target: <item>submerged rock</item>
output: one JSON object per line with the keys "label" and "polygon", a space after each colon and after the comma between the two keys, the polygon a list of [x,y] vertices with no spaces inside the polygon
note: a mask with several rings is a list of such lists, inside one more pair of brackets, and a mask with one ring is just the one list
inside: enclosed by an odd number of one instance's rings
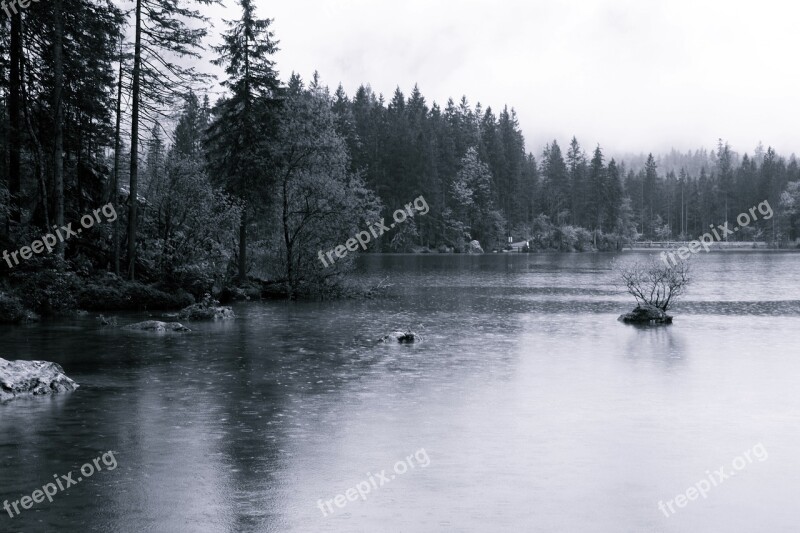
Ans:
{"label": "submerged rock", "polygon": [[117,325],[117,318],[115,317],[106,318],[105,316],[101,314],[97,319],[103,327],[104,326],[109,326],[116,327]]}
{"label": "submerged rock", "polygon": [[151,320],[133,324],[124,327],[123,329],[141,331],[145,331],[164,332],[168,331],[183,332],[190,332],[190,329],[177,322],[164,322]]}
{"label": "submerged rock", "polygon": [[79,387],[73,380],[66,376],[61,366],[55,363],[43,361],[10,361],[0,358],[0,403],[22,396],[34,396],[73,391]]}
{"label": "submerged rock", "polygon": [[220,305],[218,301],[214,300],[208,293],[201,302],[189,306],[180,311],[176,317],[182,320],[219,320],[234,319],[235,315],[233,311],[230,307]]}
{"label": "submerged rock", "polygon": [[395,331],[381,338],[379,342],[386,343],[390,343],[397,342],[401,344],[407,344],[416,342],[421,339],[419,335],[411,331],[401,332],[403,331]]}
{"label": "submerged rock", "polygon": [[650,305],[640,305],[629,313],[620,316],[619,320],[626,323],[655,325],[660,324],[672,324],[673,317],[667,314],[660,308]]}

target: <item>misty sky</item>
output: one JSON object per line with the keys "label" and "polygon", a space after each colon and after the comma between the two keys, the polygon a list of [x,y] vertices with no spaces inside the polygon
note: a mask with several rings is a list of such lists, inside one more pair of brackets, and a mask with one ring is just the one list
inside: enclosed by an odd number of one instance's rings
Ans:
{"label": "misty sky", "polygon": [[[657,2],[638,0],[574,0],[569,2],[506,0],[421,1],[353,0],[255,0],[259,16],[272,18],[281,49],[276,59],[283,80],[294,70],[308,80],[315,69],[320,72],[323,82],[334,89],[341,81],[350,97],[362,82],[389,98],[398,84],[407,96],[416,82],[430,103],[433,99],[443,106],[450,95],[456,100],[463,96],[499,111],[505,103],[516,108],[529,151],[539,155],[544,144],[554,138],[566,144],[574,133],[587,151],[597,143],[612,153],[714,147],[719,136],[728,140],[739,153],[752,152],[759,139],[786,155],[797,150],[796,124],[800,124],[800,77],[794,60],[800,50],[800,33],[796,28],[800,5],[774,0],[756,2],[685,0]],[[224,0],[226,8],[213,8],[213,14],[237,19],[239,12],[234,0]]]}

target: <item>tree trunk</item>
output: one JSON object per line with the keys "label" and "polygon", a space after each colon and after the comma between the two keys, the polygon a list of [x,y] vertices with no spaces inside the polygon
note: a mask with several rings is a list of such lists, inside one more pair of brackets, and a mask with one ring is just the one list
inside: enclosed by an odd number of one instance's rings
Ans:
{"label": "tree trunk", "polygon": [[131,150],[129,196],[128,254],[128,274],[131,281],[135,279],[136,245],[137,223],[138,191],[138,158],[139,124],[140,87],[141,61],[141,22],[142,0],[137,0],[136,4],[135,27],[135,42],[133,72],[132,97]]}
{"label": "tree trunk", "polygon": [[[63,157],[63,100],[62,96],[63,80],[63,23],[62,0],[54,0],[53,6],[54,12],[54,29],[55,33],[53,49],[54,67],[54,82],[53,99],[54,121],[54,145],[53,149],[54,163],[55,214],[55,224],[60,227],[64,225],[64,180]],[[58,242],[56,246],[56,252],[60,257],[64,258],[64,242]]]}
{"label": "tree trunk", "polygon": [[82,173],[83,163],[84,141],[84,133],[85,131],[83,114],[78,113],[79,118],[78,122],[77,137],[78,141],[77,146],[77,159],[76,164],[77,168],[76,177],[76,191],[78,211],[81,213],[85,212],[84,196],[83,189]]}
{"label": "tree trunk", "polygon": [[288,189],[288,176],[285,176],[283,183],[282,219],[284,238],[286,249],[286,260],[287,274],[289,289],[289,299],[294,299],[295,288],[294,271],[292,262],[293,250],[293,243],[289,235],[289,212]]}
{"label": "tree trunk", "polygon": [[42,147],[33,128],[28,111],[27,98],[27,93],[23,84],[22,89],[22,102],[23,114],[27,128],[28,134],[34,147],[34,175],[39,188],[40,199],[45,223],[45,228],[50,228],[49,212],[49,204],[46,185],[44,177],[44,159]]}
{"label": "tree trunk", "polygon": [[[243,285],[246,281],[247,237],[247,207],[246,204],[242,211],[240,226],[239,272],[239,283]],[[245,137],[246,141],[250,141],[250,101],[251,97],[250,92],[250,78],[249,57],[250,53],[248,48],[249,42],[246,38],[244,56],[245,70],[244,74],[245,94],[244,104],[245,108]],[[248,178],[250,170],[249,167],[241,178],[240,198],[243,202],[247,202]],[[252,145],[248,142],[247,149],[252,149]]]}
{"label": "tree trunk", "polygon": [[239,256],[239,270],[238,274],[239,280],[242,284],[246,282],[247,235],[247,223],[246,206],[242,211],[240,225]]}
{"label": "tree trunk", "polygon": [[21,77],[22,49],[22,27],[21,14],[18,12],[11,15],[10,58],[9,111],[9,143],[10,147],[9,164],[9,186],[10,202],[9,219],[12,224],[19,224],[21,220],[21,122],[21,89],[22,81]]}
{"label": "tree trunk", "polygon": [[[114,212],[118,212],[119,183],[120,155],[121,108],[121,104],[123,73],[123,67],[122,46],[120,43],[120,60],[117,96],[115,133],[114,158],[114,167],[112,183],[110,194],[110,201],[114,207]],[[118,216],[113,223],[113,251],[114,273],[120,277],[120,250],[119,227]]]}

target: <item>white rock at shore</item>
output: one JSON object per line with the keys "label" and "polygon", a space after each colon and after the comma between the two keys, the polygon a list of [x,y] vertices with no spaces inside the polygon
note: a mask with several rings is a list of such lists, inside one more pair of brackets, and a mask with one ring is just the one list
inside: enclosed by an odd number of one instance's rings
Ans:
{"label": "white rock at shore", "polygon": [[22,396],[34,396],[73,391],[80,386],[72,380],[66,376],[61,366],[55,363],[43,361],[10,361],[0,358],[0,403]]}

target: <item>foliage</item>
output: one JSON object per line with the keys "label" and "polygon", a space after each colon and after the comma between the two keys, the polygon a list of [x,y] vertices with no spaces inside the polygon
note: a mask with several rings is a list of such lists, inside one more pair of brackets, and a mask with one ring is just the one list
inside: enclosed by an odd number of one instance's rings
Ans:
{"label": "foliage", "polygon": [[11,276],[11,280],[15,293],[25,304],[38,313],[45,315],[51,315],[66,312],[76,308],[76,300],[75,295],[80,285],[80,281],[77,275],[71,272],[65,272],[51,266],[45,266],[35,271],[22,271],[14,272]]}
{"label": "foliage", "polygon": [[93,279],[82,285],[76,293],[77,306],[82,309],[94,311],[151,310],[170,310],[183,308],[194,303],[195,299],[185,291],[181,290],[166,292],[154,286],[147,285],[137,282],[130,282],[111,276]]}
{"label": "foliage", "polygon": [[465,228],[472,238],[482,243],[484,247],[491,248],[504,241],[506,222],[499,210],[495,209],[494,196],[492,186],[492,177],[488,165],[480,161],[476,148],[469,148],[461,161],[461,166],[452,184],[453,216],[464,223]]}
{"label": "foliage", "polygon": [[25,320],[27,313],[19,298],[0,291],[0,324],[16,324]]}
{"label": "foliage", "polygon": [[592,234],[584,228],[568,225],[565,225],[555,228],[553,235],[559,251],[568,252],[583,252],[592,250]]}
{"label": "foliage", "polygon": [[212,186],[204,170],[204,165],[196,159],[172,151],[165,162],[164,172],[158,178],[154,194],[147,198],[149,208],[142,211],[142,235],[140,259],[147,267],[147,278],[162,281],[173,286],[189,288],[195,296],[200,296],[214,287],[221,287],[229,281],[229,266],[235,261],[236,239],[242,213],[241,203],[218,189]]}
{"label": "foliage", "polygon": [[[277,44],[270,19],[257,18],[252,0],[239,0],[240,16],[226,27],[215,63],[225,69],[224,95],[212,106],[195,84],[204,77],[178,59],[197,57],[204,43],[206,17],[187,3],[164,0],[136,0],[128,17],[111,2],[34,2],[19,16],[0,20],[0,190],[0,241],[9,251],[27,245],[61,220],[74,221],[113,198],[120,208],[115,226],[100,225],[65,243],[62,263],[34,258],[8,275],[14,290],[39,311],[58,312],[95,298],[117,305],[171,306],[187,299],[180,289],[197,296],[228,285],[236,273],[243,283],[249,271],[264,275],[277,292],[336,295],[356,253],[324,269],[316,254],[333,249],[422,194],[428,202],[431,214],[401,223],[392,234],[371,242],[369,251],[437,249],[462,251],[475,238],[488,250],[505,246],[508,237],[530,241],[532,250],[573,251],[614,250],[639,239],[689,239],[766,201],[776,208],[775,219],[754,221],[729,239],[766,240],[777,245],[800,239],[800,165],[795,157],[782,157],[772,148],[759,145],[751,155],[741,155],[721,139],[716,149],[610,158],[599,145],[587,151],[574,136],[563,149],[555,139],[536,157],[527,147],[514,109],[474,106],[464,97],[439,104],[427,101],[419,87],[382,96],[363,84],[350,98],[340,85],[332,97],[316,75],[307,89],[296,75],[282,85],[274,61]],[[113,267],[117,245],[129,245],[129,261],[144,281],[160,281],[159,288],[114,287],[95,281]],[[112,186],[113,178],[130,175],[127,211]],[[120,139],[111,123],[118,100],[120,111]],[[167,125],[178,114],[174,136]],[[179,95],[185,99],[181,109],[173,109]],[[87,282],[91,288],[77,294],[78,286]],[[139,125],[150,137],[141,143]]]}
{"label": "foliage", "polygon": [[800,180],[787,183],[785,191],[781,194],[779,206],[782,208],[785,216],[785,230],[788,234],[790,239],[797,239],[800,235]]}
{"label": "foliage", "polygon": [[269,249],[275,252],[273,263],[279,269],[271,273],[288,282],[291,297],[313,286],[318,287],[328,278],[347,268],[351,262],[338,260],[332,267],[325,268],[318,258],[318,253],[328,251],[343,243],[378,220],[381,206],[377,197],[366,185],[360,175],[350,172],[350,162],[344,141],[337,130],[331,100],[325,91],[313,87],[305,89],[299,79],[295,77],[281,114],[277,135],[271,147],[276,185],[276,203],[278,207],[269,226],[278,229],[269,236]]}
{"label": "foliage", "polygon": [[419,239],[419,234],[417,230],[417,224],[413,218],[408,218],[404,223],[398,224],[394,230],[390,245],[390,249],[394,252],[402,253],[411,251],[413,249],[414,245]]}
{"label": "foliage", "polygon": [[268,139],[275,135],[275,113],[280,103],[282,89],[271,57],[279,49],[270,28],[271,19],[257,19],[252,0],[239,0],[242,15],[238,20],[226,22],[228,29],[223,35],[223,45],[213,48],[219,55],[214,64],[224,67],[227,78],[222,85],[231,92],[216,103],[206,139],[207,161],[211,175],[215,177],[215,183],[224,186],[227,192],[237,196],[243,206],[239,232],[238,274],[240,283],[246,281],[247,267],[247,238],[249,221],[258,213],[274,207],[270,202],[271,196],[266,193],[274,183],[268,169],[271,165]]}

